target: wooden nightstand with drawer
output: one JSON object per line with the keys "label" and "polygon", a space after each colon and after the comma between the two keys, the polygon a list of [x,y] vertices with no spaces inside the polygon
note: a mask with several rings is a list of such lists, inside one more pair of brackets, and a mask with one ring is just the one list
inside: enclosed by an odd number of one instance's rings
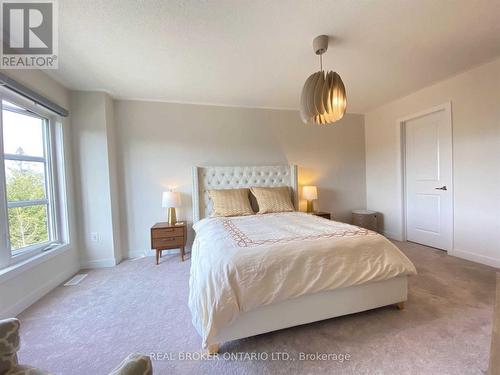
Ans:
{"label": "wooden nightstand with drawer", "polygon": [[151,248],[156,250],[156,264],[158,264],[163,250],[176,249],[180,249],[181,259],[184,262],[185,249],[187,234],[186,222],[179,222],[173,226],[165,222],[161,223],[156,223],[151,229]]}

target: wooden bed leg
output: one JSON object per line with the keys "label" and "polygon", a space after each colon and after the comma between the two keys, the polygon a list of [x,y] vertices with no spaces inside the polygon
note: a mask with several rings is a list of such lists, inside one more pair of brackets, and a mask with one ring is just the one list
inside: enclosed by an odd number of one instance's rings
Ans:
{"label": "wooden bed leg", "polygon": [[398,303],[397,302],[396,306],[398,310],[404,310],[405,308],[405,301],[403,301]]}
{"label": "wooden bed leg", "polygon": [[216,354],[219,352],[219,345],[217,344],[210,344],[212,345],[208,345],[207,351],[209,355]]}

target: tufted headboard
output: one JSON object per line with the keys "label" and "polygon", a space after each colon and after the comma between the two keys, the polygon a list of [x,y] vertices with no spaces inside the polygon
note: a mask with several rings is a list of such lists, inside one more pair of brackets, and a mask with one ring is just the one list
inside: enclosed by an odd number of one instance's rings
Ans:
{"label": "tufted headboard", "polygon": [[297,169],[297,165],[282,165],[280,166],[244,166],[222,167],[193,167],[193,222],[196,222],[203,218],[210,216],[212,212],[212,203],[208,196],[208,190],[213,189],[221,189],[253,187],[273,187],[290,186],[292,202],[297,210],[298,204],[298,192]]}

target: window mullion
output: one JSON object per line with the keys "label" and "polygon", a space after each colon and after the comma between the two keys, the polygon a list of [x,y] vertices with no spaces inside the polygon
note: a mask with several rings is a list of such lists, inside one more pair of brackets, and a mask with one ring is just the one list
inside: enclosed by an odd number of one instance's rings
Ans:
{"label": "window mullion", "polygon": [[8,154],[4,154],[4,159],[7,160],[17,161],[32,162],[37,162],[46,163],[46,158],[44,157],[40,157],[24,155]]}
{"label": "window mullion", "polygon": [[49,203],[48,199],[40,199],[36,200],[18,201],[15,201],[7,202],[7,207],[10,208],[26,207],[40,205],[45,205],[49,204]]}
{"label": "window mullion", "polygon": [[11,256],[8,227],[8,212],[7,207],[6,186],[6,182],[4,157],[3,134],[3,120],[2,101],[0,97],[0,220],[6,223],[0,227],[0,268],[8,266],[11,261]]}
{"label": "window mullion", "polygon": [[46,161],[45,168],[46,179],[45,180],[45,188],[46,198],[48,202],[47,205],[49,240],[52,241],[57,239],[56,223],[55,220],[56,214],[54,198],[55,196],[54,188],[55,182],[54,160],[53,151],[54,147],[53,140],[53,125],[51,119],[45,119],[44,124],[45,130],[43,134],[45,139],[44,146],[45,144],[44,153]]}
{"label": "window mullion", "polygon": [[69,241],[67,230],[67,209],[64,159],[63,134],[62,128],[60,126],[58,118],[54,117],[49,117],[50,125],[50,133],[51,151],[50,160],[52,172],[52,192],[53,194],[52,203],[54,226],[54,241],[60,242]]}
{"label": "window mullion", "polygon": [[28,116],[36,118],[40,118],[40,115],[37,114],[29,110],[25,109],[25,110],[13,108],[8,108],[6,107],[2,109],[7,111],[12,112],[26,116]]}

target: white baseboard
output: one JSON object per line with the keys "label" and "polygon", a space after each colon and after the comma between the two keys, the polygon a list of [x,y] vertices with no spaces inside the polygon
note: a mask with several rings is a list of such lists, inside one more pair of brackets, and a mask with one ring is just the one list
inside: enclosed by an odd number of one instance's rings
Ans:
{"label": "white baseboard", "polygon": [[106,259],[90,260],[82,261],[81,264],[81,269],[88,269],[103,268],[107,268],[116,266],[119,263],[113,258],[108,258]]}
{"label": "white baseboard", "polygon": [[[155,251],[150,249],[146,249],[144,250],[135,250],[127,252],[127,253],[124,258],[132,259],[139,258],[147,256],[151,256],[151,257],[156,255]],[[172,249],[170,250],[163,250],[162,254],[169,255],[178,254],[180,253],[180,249]],[[185,250],[186,254],[190,252],[190,247],[186,246]]]}
{"label": "white baseboard", "polygon": [[482,264],[497,268],[500,268],[500,259],[477,254],[464,251],[455,249],[448,252],[449,255],[457,257],[471,261]]}
{"label": "white baseboard", "polygon": [[49,281],[20,299],[18,302],[0,312],[0,319],[2,319],[16,316],[33,304],[52,290],[61,284],[79,271],[79,267],[73,267],[72,269],[68,269],[58,274],[53,276]]}
{"label": "white baseboard", "polygon": [[382,234],[386,237],[393,240],[399,241],[403,241],[402,235],[397,233],[386,231],[382,232]]}
{"label": "white baseboard", "polygon": [[155,251],[151,250],[147,249],[149,250],[140,250],[130,251],[125,254],[124,258],[131,259],[139,258],[147,256],[153,256],[155,255]]}

